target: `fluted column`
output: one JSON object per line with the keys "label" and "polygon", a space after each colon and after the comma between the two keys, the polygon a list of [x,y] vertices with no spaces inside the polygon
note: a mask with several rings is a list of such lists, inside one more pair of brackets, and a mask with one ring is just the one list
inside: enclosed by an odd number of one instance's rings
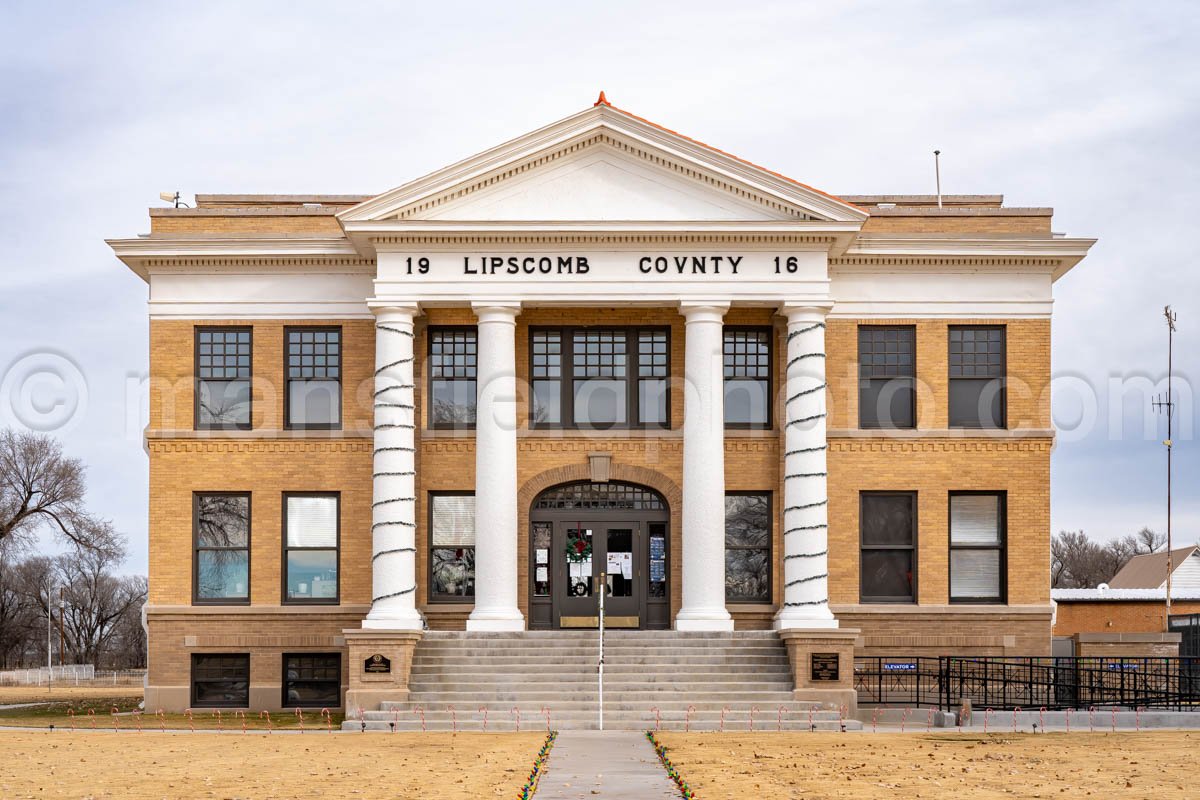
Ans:
{"label": "fluted column", "polygon": [[376,362],[374,389],[372,540],[372,603],[370,612],[363,622],[363,628],[397,630],[422,630],[423,621],[415,605],[415,482],[415,428],[413,358],[415,304],[376,308]]}
{"label": "fluted column", "polygon": [[517,572],[517,477],[515,320],[520,311],[520,304],[473,304],[478,319],[476,441],[476,550],[475,607],[467,621],[467,630],[492,631],[524,630],[524,618],[517,605],[519,584]]}
{"label": "fluted column", "polygon": [[725,606],[724,455],[724,433],[723,318],[729,304],[711,304],[682,304],[680,311],[685,317],[682,519],[682,605],[675,619],[675,629],[697,631],[733,631],[733,621]]}
{"label": "fluted column", "polygon": [[825,318],[828,309],[820,306],[784,305],[779,312],[787,318],[783,513],[784,603],[773,622],[776,629],[801,628],[836,628],[838,624],[828,607],[828,525]]}

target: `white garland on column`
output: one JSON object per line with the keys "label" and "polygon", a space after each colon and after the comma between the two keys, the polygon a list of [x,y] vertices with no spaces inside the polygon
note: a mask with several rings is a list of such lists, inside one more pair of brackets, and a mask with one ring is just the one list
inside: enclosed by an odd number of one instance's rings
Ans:
{"label": "white garland on column", "polygon": [[[786,427],[800,426],[826,417],[823,400],[827,382],[819,381],[816,385],[797,391],[785,400]],[[789,524],[789,514],[794,521],[796,514],[828,505],[827,495],[822,491],[814,501],[784,507],[784,537],[802,535],[810,531],[827,530],[827,521],[805,524]],[[827,444],[817,445],[785,451],[785,481],[810,479],[827,477],[827,471],[805,471],[800,461],[805,454],[826,451]],[[828,578],[828,572],[803,575],[785,582],[785,607],[822,605],[827,603],[827,596],[810,600],[786,601],[786,589],[795,586]],[[818,351],[807,351],[797,354],[788,361],[786,370],[789,374],[794,367],[809,359],[825,359],[826,353]],[[785,561],[796,559],[805,560],[827,557],[827,548],[818,550],[794,553],[788,553],[785,545]],[[793,417],[794,404],[807,398],[817,400],[816,410]],[[825,328],[824,322],[814,322],[788,334],[788,343],[807,333]]]}
{"label": "white garland on column", "polygon": [[[406,375],[398,381],[380,388],[379,384],[390,379],[383,374],[390,369],[415,362],[413,355],[381,365],[375,370],[376,388],[374,395],[374,431],[398,429],[415,430],[415,426],[412,422],[380,421],[381,416],[388,415],[388,409],[398,409],[409,412],[411,418],[415,411],[412,394],[416,386]],[[415,495],[385,497],[372,503],[372,509],[390,505],[400,505],[415,508]],[[382,528],[405,528],[415,531],[417,525],[410,519],[394,518],[373,522],[372,531]],[[380,557],[410,554],[415,558],[416,548],[412,546],[400,546],[377,551],[372,556],[373,565]],[[410,454],[410,462],[415,462],[415,446],[375,446],[373,454],[395,452]],[[397,471],[374,471],[372,478],[415,476],[414,463],[400,465],[411,467]],[[414,339],[414,333],[382,323],[376,323],[377,335],[390,334]],[[383,600],[413,593],[417,588],[413,586],[372,598],[373,603]],[[398,397],[391,392],[402,392]],[[378,470],[378,461],[372,465]]]}

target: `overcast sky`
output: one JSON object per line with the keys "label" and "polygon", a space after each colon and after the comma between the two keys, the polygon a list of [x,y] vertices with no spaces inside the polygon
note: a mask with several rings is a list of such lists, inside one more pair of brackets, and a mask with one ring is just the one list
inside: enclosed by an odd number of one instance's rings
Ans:
{"label": "overcast sky", "polygon": [[[129,390],[147,371],[146,286],[117,261],[102,239],[145,233],[158,192],[377,193],[589,106],[602,87],[616,105],[833,193],[931,193],[931,150],[942,149],[944,192],[1005,194],[1008,205],[1054,206],[1054,230],[1101,239],[1087,260],[1057,284],[1054,323],[1055,419],[1062,429],[1053,460],[1052,529],[1081,529],[1102,539],[1165,523],[1164,431],[1136,390],[1121,398],[1120,387],[1159,382],[1166,373],[1165,302],[1177,308],[1176,385],[1186,390],[1200,375],[1200,266],[1195,252],[1200,200],[1200,3],[1007,2],[554,3],[223,3],[5,3],[0,18],[0,424],[10,424],[18,376],[67,359],[79,368],[87,394],[61,435],[69,451],[89,463],[92,506],[131,537],[130,570],[146,566],[147,464]],[[1175,541],[1191,543],[1200,535],[1200,465],[1194,436],[1198,414],[1187,390],[1176,429]]]}

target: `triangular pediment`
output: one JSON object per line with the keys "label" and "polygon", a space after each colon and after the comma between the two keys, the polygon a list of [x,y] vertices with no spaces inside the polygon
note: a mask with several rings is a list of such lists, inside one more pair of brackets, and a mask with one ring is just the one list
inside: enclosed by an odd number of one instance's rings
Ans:
{"label": "triangular pediment", "polygon": [[399,222],[644,222],[859,222],[867,217],[863,211],[836,198],[606,105],[602,104],[358,204],[338,215],[343,224]]}

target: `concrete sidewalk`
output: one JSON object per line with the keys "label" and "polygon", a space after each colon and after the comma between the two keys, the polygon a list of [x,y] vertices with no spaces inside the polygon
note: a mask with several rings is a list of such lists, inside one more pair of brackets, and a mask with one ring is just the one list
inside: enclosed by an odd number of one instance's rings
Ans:
{"label": "concrete sidewalk", "polygon": [[573,800],[587,798],[615,798],[645,800],[676,799],[680,796],[667,776],[650,744],[641,732],[619,731],[561,731],[550,755],[547,769],[541,780],[537,793],[538,800]]}

